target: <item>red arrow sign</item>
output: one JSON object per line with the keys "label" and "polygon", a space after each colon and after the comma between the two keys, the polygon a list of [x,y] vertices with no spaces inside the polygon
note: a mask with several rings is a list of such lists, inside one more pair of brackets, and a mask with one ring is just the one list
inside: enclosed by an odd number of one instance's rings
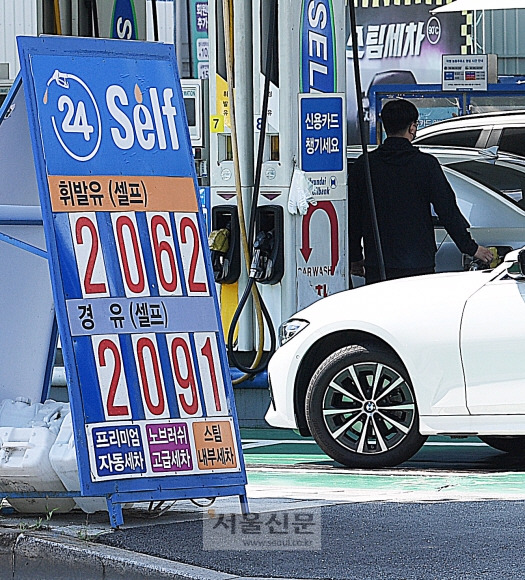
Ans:
{"label": "red arrow sign", "polygon": [[331,253],[331,266],[332,276],[335,272],[335,269],[339,260],[339,252],[338,223],[337,214],[333,205],[330,201],[318,201],[316,206],[310,205],[306,214],[303,218],[302,225],[302,244],[300,250],[306,263],[313,251],[310,245],[310,223],[313,213],[320,209],[326,212],[329,219],[330,225]]}

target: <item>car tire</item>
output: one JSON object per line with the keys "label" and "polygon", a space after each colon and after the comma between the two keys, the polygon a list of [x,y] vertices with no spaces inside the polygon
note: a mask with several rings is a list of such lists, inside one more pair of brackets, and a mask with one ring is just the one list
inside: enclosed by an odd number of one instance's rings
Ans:
{"label": "car tire", "polygon": [[525,436],[478,436],[482,441],[488,445],[498,450],[515,455],[525,455]]}
{"label": "car tire", "polygon": [[308,387],[306,397],[306,419],[313,437],[324,452],[336,461],[348,467],[363,468],[374,468],[394,466],[404,462],[416,453],[427,439],[419,433],[419,416],[413,389],[407,372],[400,359],[379,345],[355,345],[342,348],[326,358],[313,375]]}

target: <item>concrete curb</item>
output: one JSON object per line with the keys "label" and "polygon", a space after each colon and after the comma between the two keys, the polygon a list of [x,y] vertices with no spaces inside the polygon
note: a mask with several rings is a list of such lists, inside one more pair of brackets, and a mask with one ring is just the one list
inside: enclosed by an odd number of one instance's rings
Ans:
{"label": "concrete curb", "polygon": [[0,527],[0,580],[74,580],[78,579],[91,580],[120,580],[160,579],[177,580],[189,579],[204,580],[230,580],[240,578],[237,576],[160,558],[135,553],[130,551],[56,534],[36,531],[30,532]]}

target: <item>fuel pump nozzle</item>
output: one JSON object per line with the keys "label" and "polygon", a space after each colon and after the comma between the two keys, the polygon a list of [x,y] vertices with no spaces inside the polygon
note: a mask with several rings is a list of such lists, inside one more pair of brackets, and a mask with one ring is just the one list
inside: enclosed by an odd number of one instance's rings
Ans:
{"label": "fuel pump nozzle", "polygon": [[503,260],[506,254],[512,250],[512,247],[508,246],[488,246],[488,249],[491,251],[493,258],[490,263],[482,262],[481,260],[464,255],[463,258],[463,270],[483,270],[492,269],[498,266]]}
{"label": "fuel pump nozzle", "polygon": [[250,267],[249,278],[252,278],[257,281],[261,281],[271,276],[273,265],[273,261],[269,258],[274,246],[274,236],[273,231],[266,232],[261,230],[257,235],[253,244],[253,255]]}

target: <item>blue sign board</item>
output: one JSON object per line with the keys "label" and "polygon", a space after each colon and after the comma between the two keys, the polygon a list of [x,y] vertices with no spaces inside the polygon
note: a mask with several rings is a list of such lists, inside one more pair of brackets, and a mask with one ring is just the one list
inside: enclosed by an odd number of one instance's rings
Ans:
{"label": "blue sign board", "polygon": [[300,133],[301,169],[306,172],[335,172],[344,170],[345,155],[344,138],[343,132],[344,122],[343,114],[344,100],[343,95],[336,95],[302,94],[299,101],[300,117]]}
{"label": "blue sign board", "polygon": [[210,186],[204,186],[199,188],[199,195],[201,207],[204,217],[206,227],[208,234],[211,232],[211,219],[210,215],[211,209],[210,190]]}
{"label": "blue sign board", "polygon": [[209,255],[182,95],[173,46],[112,40],[49,37],[18,39],[22,71],[56,307],[71,403],[82,495],[106,497],[116,525],[121,521],[121,502],[238,494],[245,509],[245,474],[237,421]]}
{"label": "blue sign board", "polygon": [[133,0],[115,0],[113,11],[111,38],[117,38],[134,40],[138,39],[137,23],[136,19],[135,8]]}
{"label": "blue sign board", "polygon": [[337,62],[334,25],[334,12],[331,0],[302,0],[301,17],[300,90],[304,93],[312,92],[331,93],[337,91]]}

